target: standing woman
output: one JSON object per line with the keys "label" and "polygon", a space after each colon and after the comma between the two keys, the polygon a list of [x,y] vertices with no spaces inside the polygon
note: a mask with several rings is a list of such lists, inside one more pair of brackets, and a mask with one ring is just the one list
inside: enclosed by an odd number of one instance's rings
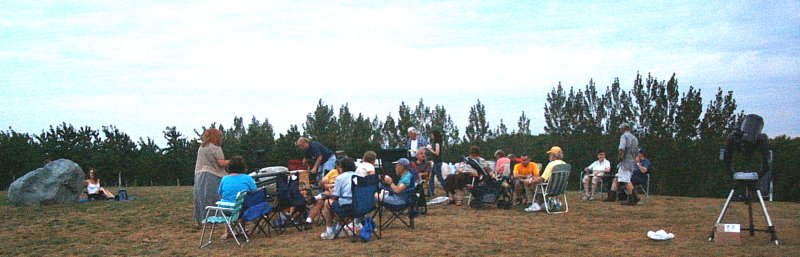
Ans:
{"label": "standing woman", "polygon": [[442,155],[444,154],[443,143],[443,138],[442,134],[439,130],[435,130],[432,132],[431,143],[431,148],[430,152],[434,163],[433,165],[432,174],[429,181],[428,194],[429,196],[433,197],[435,192],[434,188],[435,184],[434,182],[434,178],[439,180],[438,181],[444,189],[445,183],[442,174]]}
{"label": "standing woman", "polygon": [[222,139],[223,135],[221,131],[215,128],[210,128],[205,130],[202,136],[202,145],[198,150],[194,178],[194,194],[195,208],[194,217],[196,222],[195,227],[199,228],[204,217],[206,206],[214,205],[220,198],[218,191],[220,184],[221,178],[227,174],[225,167],[231,162],[227,160],[226,161],[221,147]]}

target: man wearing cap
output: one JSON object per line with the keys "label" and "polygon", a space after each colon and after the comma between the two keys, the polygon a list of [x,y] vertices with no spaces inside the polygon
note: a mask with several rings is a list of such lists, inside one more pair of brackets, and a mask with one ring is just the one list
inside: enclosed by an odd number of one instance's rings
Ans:
{"label": "man wearing cap", "polygon": [[637,155],[636,160],[636,166],[634,167],[633,174],[631,178],[632,184],[637,185],[642,184],[647,182],[647,175],[649,173],[651,166],[651,161],[647,158],[646,153],[644,148],[640,148]]}
{"label": "man wearing cap", "polygon": [[625,205],[635,205],[639,200],[635,193],[634,187],[631,181],[631,177],[636,164],[635,159],[639,148],[638,139],[632,135],[630,125],[627,123],[622,123],[619,127],[621,133],[618,156],[618,171],[616,181],[612,184],[612,189],[609,193],[608,198],[603,201],[610,202],[616,201],[616,192],[618,188],[618,183],[625,183],[625,188],[626,192],[629,196],[627,201],[620,204]]}
{"label": "man wearing cap", "polygon": [[418,149],[428,147],[429,143],[427,139],[424,138],[424,136],[420,135],[418,131],[413,127],[408,127],[407,134],[408,138],[406,144],[406,148],[409,152],[409,157],[416,160],[416,153]]}
{"label": "man wearing cap", "polygon": [[[561,148],[557,146],[553,146],[548,152],[550,162],[547,164],[541,177],[535,177],[532,179],[533,185],[535,185],[547,182],[552,174],[554,167],[560,164],[567,164],[563,160],[563,153]],[[541,206],[533,200],[531,206],[525,209],[526,212],[535,212],[541,210]]]}
{"label": "man wearing cap", "polygon": [[413,190],[406,190],[413,188],[415,180],[411,171],[411,162],[406,158],[401,158],[394,162],[396,174],[401,179],[395,184],[391,176],[384,176],[383,180],[384,188],[388,191],[388,195],[382,191],[375,194],[376,199],[385,203],[393,205],[405,205],[410,198],[410,194],[413,193]]}

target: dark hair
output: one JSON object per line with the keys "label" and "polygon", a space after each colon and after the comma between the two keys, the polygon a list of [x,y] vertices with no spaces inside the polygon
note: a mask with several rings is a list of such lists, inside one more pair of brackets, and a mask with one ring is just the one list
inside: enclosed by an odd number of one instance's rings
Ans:
{"label": "dark hair", "polygon": [[228,172],[231,173],[244,173],[248,170],[247,165],[245,161],[242,156],[238,155],[236,155],[232,157],[228,166]]}
{"label": "dark hair", "polygon": [[480,154],[480,147],[479,147],[475,145],[474,145],[470,147],[469,152],[472,154]]}
{"label": "dark hair", "polygon": [[357,170],[356,169],[356,166],[354,161],[351,157],[347,157],[347,158],[342,159],[340,163],[340,167],[343,169],[342,172],[353,171]]}
{"label": "dark hair", "polygon": [[605,152],[603,149],[599,149],[597,152],[598,155],[602,153],[606,153]]}
{"label": "dark hair", "polygon": [[435,143],[439,143],[442,144],[443,140],[442,136],[443,137],[442,133],[438,130],[434,130],[432,133],[432,139],[431,141]]}

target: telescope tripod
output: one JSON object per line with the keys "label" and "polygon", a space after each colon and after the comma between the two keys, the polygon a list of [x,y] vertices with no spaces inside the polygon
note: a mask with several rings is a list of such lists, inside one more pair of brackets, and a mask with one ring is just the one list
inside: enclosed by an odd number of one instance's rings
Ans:
{"label": "telescope tripod", "polygon": [[[765,232],[769,232],[771,236],[770,241],[778,245],[780,244],[774,227],[772,223],[759,188],[757,189],[756,180],[749,181],[737,181],[737,184],[732,188],[726,201],[715,224],[722,224],[723,219],[737,190],[737,185],[742,185],[742,183],[745,191],[744,197],[744,201],[748,208],[749,218],[749,227],[741,229],[749,231],[750,236],[754,236],[756,231]],[[753,211],[752,204],[754,196],[757,196],[768,225],[768,229],[755,229],[753,218]],[[715,229],[712,231],[708,240],[713,242],[715,235]]]}

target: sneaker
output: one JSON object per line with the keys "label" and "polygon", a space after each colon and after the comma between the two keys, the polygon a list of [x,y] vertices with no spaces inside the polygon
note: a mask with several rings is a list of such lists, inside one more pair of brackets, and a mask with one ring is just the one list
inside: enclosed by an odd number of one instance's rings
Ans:
{"label": "sneaker", "polygon": [[535,202],[531,204],[531,206],[525,209],[523,209],[527,212],[536,212],[541,210],[541,208],[538,203],[535,203]]}
{"label": "sneaker", "polygon": [[583,195],[581,198],[581,200],[589,200],[590,196],[588,195]]}
{"label": "sneaker", "polygon": [[326,232],[321,233],[320,237],[324,240],[331,240],[335,238],[335,234],[334,232],[330,232],[326,231]]}
{"label": "sneaker", "polygon": [[621,202],[620,205],[625,205],[629,206],[636,205],[638,204],[634,201],[623,201],[625,202]]}
{"label": "sneaker", "polygon": [[590,201],[594,201],[595,199],[596,198],[592,195],[591,197],[590,195],[588,200]]}

